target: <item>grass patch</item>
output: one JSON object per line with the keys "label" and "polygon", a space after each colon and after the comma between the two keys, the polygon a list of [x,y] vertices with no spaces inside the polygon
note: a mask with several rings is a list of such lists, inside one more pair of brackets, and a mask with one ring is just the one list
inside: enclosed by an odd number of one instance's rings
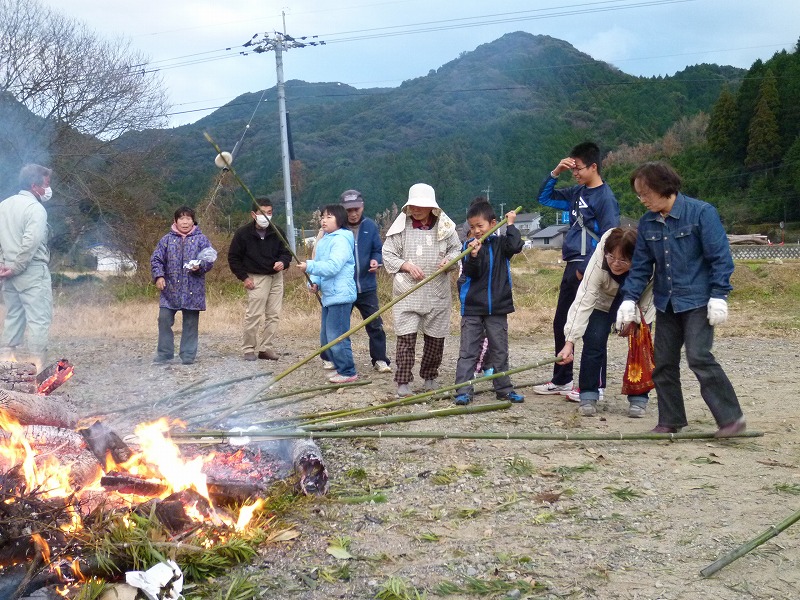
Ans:
{"label": "grass patch", "polygon": [[380,588],[375,597],[376,600],[423,600],[427,598],[426,592],[421,592],[411,584],[402,578],[396,577],[389,577],[386,581],[382,583]]}
{"label": "grass patch", "polygon": [[773,486],[776,491],[782,493],[786,493],[794,495],[800,495],[800,484],[778,483]]}
{"label": "grass patch", "polygon": [[619,488],[613,486],[609,486],[604,489],[609,490],[612,495],[616,498],[623,501],[630,502],[632,499],[641,497],[643,495],[634,489],[628,486],[623,487]]}
{"label": "grass patch", "polygon": [[517,589],[521,594],[529,594],[546,589],[544,585],[536,581],[532,582],[521,580],[510,581],[499,579],[481,579],[473,577],[466,577],[463,583],[459,584],[449,581],[443,581],[437,587],[435,593],[442,596],[461,594],[464,595],[482,595],[487,596],[510,592]]}
{"label": "grass patch", "polygon": [[506,471],[509,475],[524,476],[532,476],[536,471],[536,469],[530,460],[517,456],[515,456],[508,460],[506,467]]}
{"label": "grass patch", "polygon": [[594,471],[596,470],[596,466],[591,463],[583,463],[585,464],[574,466],[559,466],[552,470],[563,479],[568,479],[578,474]]}

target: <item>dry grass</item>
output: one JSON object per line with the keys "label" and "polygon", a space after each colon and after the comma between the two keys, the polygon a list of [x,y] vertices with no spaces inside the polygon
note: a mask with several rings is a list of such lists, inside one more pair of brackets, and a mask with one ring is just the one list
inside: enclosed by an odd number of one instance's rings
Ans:
{"label": "dry grass", "polygon": [[[119,293],[119,284],[97,283],[70,288],[56,288],[55,315],[52,332],[55,337],[154,338],[157,325],[158,304],[155,289],[145,290],[128,282],[123,293]],[[731,297],[731,319],[719,332],[724,336],[758,335],[772,337],[800,334],[800,305],[795,301],[800,295],[800,261],[769,262],[765,261],[740,261],[732,278],[735,290]],[[550,334],[553,312],[563,267],[556,250],[526,250],[512,262],[516,311],[508,320],[512,338]],[[241,285],[228,283],[210,284],[207,299],[208,309],[200,318],[200,334],[229,335],[238,339],[246,302]],[[307,292],[303,276],[296,268],[287,271],[285,296],[279,331],[284,335],[301,333],[305,337],[316,337],[319,329],[319,306],[315,298]],[[379,295],[382,305],[391,300],[391,279],[384,271],[379,278]],[[457,334],[460,320],[458,300],[455,296],[450,329]],[[393,333],[391,316],[383,320],[387,331]],[[352,324],[361,320],[354,314]],[[131,299],[115,300],[120,296]],[[130,294],[130,287],[138,291]]]}

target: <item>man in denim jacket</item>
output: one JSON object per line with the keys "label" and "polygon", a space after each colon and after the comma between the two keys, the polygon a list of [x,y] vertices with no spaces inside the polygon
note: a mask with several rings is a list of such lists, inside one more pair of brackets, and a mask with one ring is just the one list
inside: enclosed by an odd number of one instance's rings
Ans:
{"label": "man in denim jacket", "polygon": [[623,298],[617,317],[617,329],[638,319],[635,305],[654,271],[654,301],[657,311],[654,346],[655,366],[653,377],[658,398],[659,420],[653,433],[675,433],[688,424],[680,381],[680,348],[685,345],[687,362],[699,381],[702,396],[719,426],[716,437],[727,437],[743,432],[746,425],[736,394],[728,378],[711,352],[715,326],[724,323],[727,318],[727,297],[732,288],[730,279],[734,266],[725,232],[717,212],[711,204],[680,194],[681,178],[668,164],[652,161],[639,166],[630,177],[631,186],[648,211],[641,219],[630,274],[620,291]]}

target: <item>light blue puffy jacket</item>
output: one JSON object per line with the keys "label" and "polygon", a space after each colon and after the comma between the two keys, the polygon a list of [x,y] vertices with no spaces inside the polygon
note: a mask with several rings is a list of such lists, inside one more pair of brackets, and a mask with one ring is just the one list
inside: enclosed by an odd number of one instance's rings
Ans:
{"label": "light blue puffy jacket", "polygon": [[352,304],[356,299],[357,295],[354,274],[355,263],[354,254],[354,239],[351,231],[343,227],[333,232],[326,234],[318,241],[314,260],[308,260],[306,270],[312,282],[318,285],[322,298],[322,303],[325,307],[341,304]]}

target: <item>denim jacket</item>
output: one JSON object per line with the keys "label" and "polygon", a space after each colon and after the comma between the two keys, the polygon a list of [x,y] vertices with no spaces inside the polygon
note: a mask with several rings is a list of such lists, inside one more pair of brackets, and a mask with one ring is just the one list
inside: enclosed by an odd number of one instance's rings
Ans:
{"label": "denim jacket", "polygon": [[679,193],[666,219],[656,212],[648,212],[639,221],[638,235],[629,276],[623,285],[621,291],[624,300],[638,300],[649,280],[655,264],[654,285],[654,301],[657,309],[663,313],[671,302],[673,312],[679,313],[705,306],[711,297],[726,299],[732,288],[730,281],[734,266],[727,238],[717,211],[712,205]]}

